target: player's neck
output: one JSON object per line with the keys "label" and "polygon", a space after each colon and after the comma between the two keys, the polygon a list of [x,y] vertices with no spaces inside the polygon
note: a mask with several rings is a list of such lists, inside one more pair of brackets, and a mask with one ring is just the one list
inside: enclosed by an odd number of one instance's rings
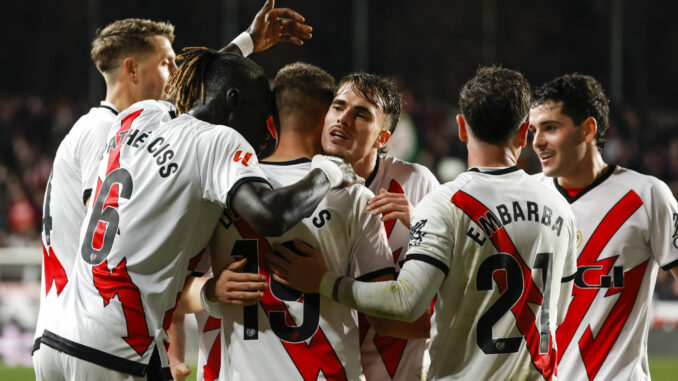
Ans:
{"label": "player's neck", "polygon": [[320,135],[294,130],[290,131],[281,127],[280,138],[277,148],[272,155],[264,159],[265,161],[280,162],[289,161],[301,158],[307,158],[311,159],[315,154],[321,153]]}
{"label": "player's neck", "polygon": [[481,167],[508,167],[516,165],[518,157],[520,153],[520,148],[504,146],[494,145],[475,139],[469,139],[467,143],[468,155],[468,164],[469,168],[478,166]]}
{"label": "player's neck", "polygon": [[136,102],[134,98],[121,82],[118,81],[113,83],[107,83],[107,88],[105,101],[113,104],[118,111],[123,111],[134,103]]}
{"label": "player's neck", "polygon": [[585,157],[572,169],[568,175],[564,176],[558,177],[558,184],[565,188],[585,188],[592,184],[595,180],[605,173],[608,167],[608,164],[604,162],[602,156],[596,148],[588,151]]}
{"label": "player's neck", "polygon": [[351,164],[355,173],[365,179],[369,178],[369,177],[375,169],[378,153],[377,149],[373,149],[365,156],[359,160],[352,163]]}

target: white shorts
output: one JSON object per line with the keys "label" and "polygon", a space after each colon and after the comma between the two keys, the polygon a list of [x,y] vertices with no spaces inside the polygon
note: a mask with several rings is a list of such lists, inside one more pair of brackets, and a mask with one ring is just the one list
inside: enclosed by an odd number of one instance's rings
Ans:
{"label": "white shorts", "polygon": [[43,344],[33,355],[33,363],[37,381],[70,381],[93,380],[122,381],[141,381],[146,380],[146,377],[138,377],[103,367],[98,365],[69,355]]}

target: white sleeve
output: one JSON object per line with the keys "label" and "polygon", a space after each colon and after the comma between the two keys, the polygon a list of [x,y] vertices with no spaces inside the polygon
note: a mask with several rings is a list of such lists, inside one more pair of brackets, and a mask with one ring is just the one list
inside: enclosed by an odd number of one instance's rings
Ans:
{"label": "white sleeve", "polygon": [[231,198],[238,186],[246,182],[255,181],[269,183],[259,166],[257,157],[253,148],[238,132],[231,128],[225,126],[211,125],[198,126],[197,145],[197,158],[203,198],[210,201],[216,202],[226,208],[232,209],[230,203]]}
{"label": "white sleeve", "polygon": [[446,275],[450,267],[454,245],[454,236],[453,238],[455,209],[450,201],[451,195],[447,189],[441,187],[425,196],[416,207],[411,219],[410,238],[406,260],[416,259],[425,261],[439,268]]}
{"label": "white sleeve", "polygon": [[395,270],[393,260],[393,256],[389,247],[385,230],[382,222],[379,216],[374,216],[366,210],[368,200],[374,197],[373,193],[363,186],[356,185],[357,195],[353,197],[354,203],[352,210],[352,220],[349,226],[351,227],[351,253],[353,261],[353,277],[360,280],[367,281],[382,275],[389,274],[395,275]]}
{"label": "white sleeve", "polygon": [[442,283],[445,275],[436,267],[425,262],[412,260],[405,263],[396,281],[376,282],[363,282],[339,276],[330,272],[326,273],[321,282],[320,291],[321,295],[332,298],[343,304],[366,314],[382,318],[402,320],[411,322],[419,318],[431,306],[431,301]]}
{"label": "white sleeve", "polygon": [[678,205],[668,186],[664,183],[655,179],[651,188],[650,223],[649,227],[650,233],[650,245],[653,256],[660,266],[666,271],[678,266]]}

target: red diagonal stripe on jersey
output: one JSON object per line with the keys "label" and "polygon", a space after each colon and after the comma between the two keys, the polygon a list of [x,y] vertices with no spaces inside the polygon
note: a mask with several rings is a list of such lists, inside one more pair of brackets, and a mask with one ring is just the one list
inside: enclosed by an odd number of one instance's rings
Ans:
{"label": "red diagonal stripe on jersey", "polygon": [[[616,205],[611,208],[592,234],[578,258],[576,266],[600,266],[601,269],[588,271],[599,277],[608,274],[617,257],[596,260],[609,241],[620,228],[642,204],[640,197],[633,191],[629,191]],[[559,361],[571,342],[578,328],[599,291],[599,288],[581,288],[574,285],[572,298],[563,322],[556,331],[556,339],[559,350]],[[604,348],[606,357],[609,352],[610,348]],[[623,317],[624,322],[628,317]]]}
{"label": "red diagonal stripe on jersey", "polygon": [[597,335],[594,339],[590,324],[586,329],[579,342],[579,346],[586,369],[589,380],[593,380],[602,366],[611,348],[617,339],[625,323],[630,315],[638,295],[645,271],[649,262],[647,260],[635,268],[624,273],[624,286],[619,297]]}
{"label": "red diagonal stripe on jersey", "polygon": [[[343,367],[322,329],[318,328],[308,345],[304,342],[299,343],[281,342],[305,381],[314,381],[321,371],[328,380],[347,381],[347,376]],[[234,223],[241,236],[246,239],[258,239],[260,273],[266,277],[266,282],[270,282],[270,275],[265,258],[263,253],[273,251],[266,239],[254,231],[244,219],[238,218]],[[278,311],[285,312],[287,322],[290,327],[294,326],[291,316],[283,302],[274,297],[269,286],[264,292],[264,297],[260,299],[260,304],[267,315],[271,312]]]}
{"label": "red diagonal stripe on jersey", "polygon": [[203,331],[205,332],[221,328],[221,319],[215,318],[211,316],[209,316],[205,324]]}
{"label": "red diagonal stripe on jersey", "polygon": [[57,296],[58,297],[68,282],[67,276],[65,270],[51,247],[49,247],[49,255],[43,244],[43,262],[44,268],[45,290],[45,294],[48,295],[53,283],[56,287]]}
{"label": "red diagonal stripe on jersey", "polygon": [[108,163],[106,174],[107,175],[114,170],[120,167],[120,152],[122,145],[122,132],[129,130],[132,123],[140,114],[144,109],[141,109],[129,114],[122,120],[120,128],[116,134],[116,147],[112,149],[109,154],[109,158]]}
{"label": "red diagonal stripe on jersey", "polygon": [[[218,379],[220,371],[221,359],[221,345],[220,338],[221,332],[216,337],[214,342],[210,350],[208,355],[207,362],[203,367],[203,373],[205,381],[213,381]],[[220,328],[221,324],[221,320],[210,317],[208,320],[211,319],[217,320],[218,328]],[[205,331],[208,330],[206,325]]]}
{"label": "red diagonal stripe on jersey", "polygon": [[[106,172],[106,176],[114,170],[120,168],[120,152],[122,145],[122,137],[121,133],[129,130],[132,123],[140,114],[144,110],[140,109],[128,115],[122,120],[120,128],[116,134],[116,146],[109,153],[109,158]],[[118,208],[118,202],[119,190],[120,184],[117,183],[112,185],[108,194],[104,195],[106,199],[102,207],[102,211],[109,207]],[[100,250],[103,245],[103,241],[107,226],[103,221],[99,221],[95,230],[92,241],[92,247],[96,250]],[[100,178],[97,178],[97,185],[93,205],[95,204],[97,198],[100,196],[99,193],[102,183]]]}
{"label": "red diagonal stripe on jersey", "polygon": [[[384,336],[375,334],[373,341],[382,360],[389,374],[393,377],[402,357],[407,341],[408,340]],[[362,343],[370,326],[363,314],[359,312],[359,322],[360,342]],[[388,186],[388,192],[394,193],[405,194],[402,186],[393,178]],[[384,222],[385,230],[388,238],[390,238],[398,219],[394,219]],[[392,253],[394,263],[397,263],[399,257],[402,251],[402,247],[395,249]],[[385,212],[382,215],[383,217],[393,212]]]}
{"label": "red diagonal stripe on jersey", "polygon": [[127,327],[128,336],[122,338],[142,357],[154,339],[149,334],[145,318],[141,297],[138,288],[132,281],[126,268],[126,260],[124,257],[119,265],[112,270],[108,270],[108,263],[106,259],[99,265],[92,267],[93,279],[94,285],[104,300],[104,306],[108,305],[111,299],[117,295],[123,310]]}
{"label": "red diagonal stripe on jersey", "polygon": [[[556,368],[556,351],[551,345],[547,354],[539,354],[540,335],[536,325],[536,319],[527,302],[541,305],[543,301],[542,295],[533,281],[531,271],[519,254],[505,228],[501,226],[489,238],[498,251],[511,255],[519,264],[523,273],[524,291],[518,301],[511,309],[516,319],[517,326],[524,337],[533,363],[546,380],[551,380]],[[452,196],[451,202],[466,213],[474,222],[480,226],[479,219],[490,212],[486,206],[470,195],[462,191],[458,191]]]}
{"label": "red diagonal stripe on jersey", "polygon": [[[401,185],[394,179],[390,182],[388,192],[395,193],[404,194],[404,191]],[[394,218],[393,220],[385,221],[384,226],[388,237],[390,237],[391,233],[393,230],[395,225],[398,220]],[[392,212],[387,212],[382,214],[383,217]]]}

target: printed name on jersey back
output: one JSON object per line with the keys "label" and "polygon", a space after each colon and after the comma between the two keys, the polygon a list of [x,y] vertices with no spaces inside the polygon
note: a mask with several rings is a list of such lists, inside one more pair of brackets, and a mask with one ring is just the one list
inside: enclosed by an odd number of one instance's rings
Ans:
{"label": "printed name on jersey back", "polygon": [[[172,161],[175,155],[175,151],[171,148],[171,144],[167,142],[167,138],[162,136],[154,137],[152,131],[141,131],[135,128],[128,128],[120,131],[114,136],[110,138],[103,151],[100,159],[115,149],[120,149],[124,143],[129,147],[137,149],[143,149],[152,156],[159,168],[158,172],[161,177],[166,178],[178,171],[179,164]],[[163,115],[167,114],[167,110],[161,109],[146,109],[145,117],[149,113],[159,113]],[[145,110],[143,108],[130,114],[132,115]],[[157,128],[157,125],[151,125],[151,128]]]}
{"label": "printed name on jersey back", "polygon": [[[477,282],[477,290],[492,290],[492,279],[496,281],[502,295],[478,321],[477,330],[477,344],[485,354],[492,354],[517,352],[524,339],[526,345],[534,366],[546,380],[551,380],[556,371],[556,353],[549,326],[549,306],[544,304],[548,299],[543,297],[534,281],[532,271],[514,245],[504,226],[500,224],[488,227],[488,237],[499,253],[486,258],[478,269]],[[479,226],[484,226],[483,219],[489,220],[492,213],[485,205],[471,195],[460,190],[454,193],[451,202]],[[494,338],[492,332],[493,326],[505,312],[497,311],[503,307],[507,307],[506,312],[510,309],[515,317],[517,326],[523,338]],[[541,268],[545,286],[543,295],[549,295],[550,283],[546,281],[550,262],[550,253],[543,253],[536,256],[535,268]],[[540,315],[541,328],[537,329],[537,317],[530,307],[529,303],[542,305]],[[500,277],[495,277],[495,270],[503,270]],[[512,292],[510,288],[518,288]],[[537,218],[534,222],[540,222]]]}

